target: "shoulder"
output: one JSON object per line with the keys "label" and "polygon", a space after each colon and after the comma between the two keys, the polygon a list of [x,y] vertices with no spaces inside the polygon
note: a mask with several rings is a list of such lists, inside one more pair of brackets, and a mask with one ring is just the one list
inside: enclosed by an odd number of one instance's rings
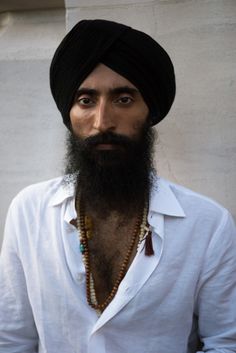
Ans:
{"label": "shoulder", "polygon": [[[216,245],[219,246],[228,247],[232,246],[235,250],[236,244],[236,233],[235,224],[231,214],[227,209],[217,202],[210,198],[185,187],[164,179],[158,178],[155,192],[156,204],[160,201],[159,194],[165,195],[163,196],[161,201],[167,205],[172,211],[172,213],[165,213],[166,217],[166,223],[172,230],[172,225],[174,231],[178,230],[182,237],[184,233],[188,239],[190,235],[192,240],[196,240],[197,247],[211,244],[211,247]],[[175,204],[175,210],[178,206],[183,212],[183,214],[173,213],[173,208],[169,204]]]}
{"label": "shoulder", "polygon": [[20,243],[24,247],[27,243],[28,238],[28,245],[32,239],[36,239],[40,228],[45,221],[48,214],[51,222],[53,215],[53,208],[50,206],[52,201],[58,193],[62,193],[67,194],[64,190],[64,177],[59,177],[54,179],[53,179],[28,186],[19,192],[12,201],[8,210],[5,226],[4,237],[4,244],[9,244],[7,245],[16,248],[16,243],[20,249]]}
{"label": "shoulder", "polygon": [[187,214],[194,209],[194,213],[205,211],[210,211],[218,213],[223,213],[227,212],[227,209],[219,203],[213,199],[202,194],[194,191],[186,187],[162,178],[160,178],[160,183],[168,186],[175,196],[183,208],[186,213]]}
{"label": "shoulder", "polygon": [[215,228],[215,229],[226,223],[230,220],[232,223],[232,217],[229,211],[223,206],[221,204],[210,198],[183,186],[172,182],[162,178],[158,178],[156,182],[157,184],[155,195],[157,201],[158,203],[158,193],[164,193],[160,190],[165,190],[164,194],[166,198],[166,202],[168,203],[168,199],[170,203],[176,202],[181,208],[185,216],[184,219],[185,223],[191,222],[191,224],[195,226],[204,228],[204,226],[209,227]]}
{"label": "shoulder", "polygon": [[41,182],[30,185],[21,190],[14,198],[11,203],[10,208],[19,208],[17,207],[24,208],[37,208],[41,204],[49,204],[58,192],[58,191],[64,187],[64,182],[65,176],[61,176],[56,178]]}

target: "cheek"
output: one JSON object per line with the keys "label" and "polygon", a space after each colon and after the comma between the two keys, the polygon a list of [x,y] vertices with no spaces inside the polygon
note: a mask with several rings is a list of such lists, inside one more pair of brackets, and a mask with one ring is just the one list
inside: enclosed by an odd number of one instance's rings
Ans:
{"label": "cheek", "polygon": [[146,119],[139,119],[141,120],[136,120],[133,124],[133,129],[138,132],[139,131],[142,129],[146,121]]}
{"label": "cheek", "polygon": [[73,106],[71,109],[69,114],[72,127],[78,123],[79,119],[78,108],[77,110],[76,106]]}
{"label": "cheek", "polygon": [[147,123],[149,111],[148,109],[140,109],[140,111],[135,117],[132,122],[132,128],[134,132],[138,133],[144,126]]}
{"label": "cheek", "polygon": [[88,118],[88,117],[85,116],[85,114],[81,114],[81,113],[78,108],[79,107],[73,106],[70,112],[70,118],[72,129],[75,133],[80,133],[78,134],[82,135],[86,134],[86,131],[89,130],[90,126],[90,122]]}

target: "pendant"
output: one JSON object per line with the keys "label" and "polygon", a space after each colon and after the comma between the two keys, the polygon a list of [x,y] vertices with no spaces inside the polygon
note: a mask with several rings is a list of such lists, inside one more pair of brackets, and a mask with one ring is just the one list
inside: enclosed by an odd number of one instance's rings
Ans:
{"label": "pendant", "polygon": [[80,251],[83,255],[85,251],[85,248],[83,244],[81,242],[80,244]]}

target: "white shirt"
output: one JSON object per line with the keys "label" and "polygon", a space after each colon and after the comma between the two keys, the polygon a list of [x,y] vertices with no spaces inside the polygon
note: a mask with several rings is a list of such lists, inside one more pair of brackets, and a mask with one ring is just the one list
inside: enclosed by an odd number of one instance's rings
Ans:
{"label": "white shirt", "polygon": [[154,256],[147,257],[140,247],[126,275],[122,281],[115,297],[99,318],[96,313],[86,302],[85,271],[79,248],[78,230],[69,222],[77,216],[74,205],[74,190],[72,186],[63,184],[62,177],[25,188],[13,201],[8,213],[1,259],[0,284],[0,353],[7,353],[153,353],[192,353],[197,351],[196,338],[198,333],[204,343],[203,352],[231,353],[236,351],[236,238],[234,225],[231,217],[226,210],[214,202],[189,190],[161,179],[157,183],[152,192],[148,217],[153,233]]}

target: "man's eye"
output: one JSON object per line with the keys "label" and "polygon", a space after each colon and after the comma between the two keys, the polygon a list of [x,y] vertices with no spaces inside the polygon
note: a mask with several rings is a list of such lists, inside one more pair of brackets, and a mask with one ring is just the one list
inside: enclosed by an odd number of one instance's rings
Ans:
{"label": "man's eye", "polygon": [[83,98],[78,98],[77,102],[81,105],[85,105],[84,106],[93,104],[93,102],[90,98],[86,97],[81,97]]}
{"label": "man's eye", "polygon": [[117,99],[117,102],[122,104],[126,105],[130,104],[133,100],[132,98],[128,96],[123,96],[125,97],[119,97],[121,98]]}

